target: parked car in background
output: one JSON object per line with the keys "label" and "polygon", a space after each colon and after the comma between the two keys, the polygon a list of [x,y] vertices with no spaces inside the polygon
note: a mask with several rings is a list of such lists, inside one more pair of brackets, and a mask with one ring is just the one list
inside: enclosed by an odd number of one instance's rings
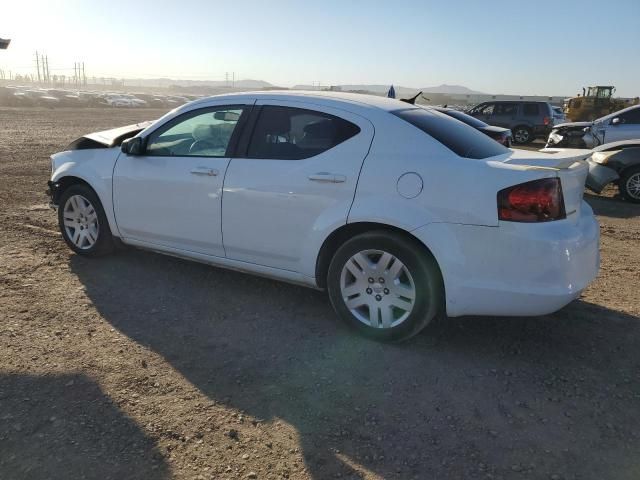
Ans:
{"label": "parked car in background", "polygon": [[530,101],[492,101],[479,104],[470,109],[467,113],[472,116],[479,119],[488,124],[510,129],[512,131],[514,143],[525,144],[532,142],[536,138],[541,137],[546,138],[553,125],[553,108],[548,102]]}
{"label": "parked car in background", "polygon": [[593,148],[605,144],[625,140],[640,139],[640,105],[635,105],[607,115],[590,122],[570,122],[555,126],[548,137],[546,147],[589,148]]}
{"label": "parked car in background", "polygon": [[593,149],[593,154],[588,158],[589,170],[586,186],[596,193],[600,193],[609,184],[613,183],[617,185],[623,198],[634,203],[640,203],[640,140],[628,140],[604,144]]}
{"label": "parked car in background", "polygon": [[102,100],[110,107],[129,107],[133,106],[131,100],[122,96],[121,94],[106,94],[102,96]]}
{"label": "parked car in background", "polygon": [[399,340],[415,335],[441,312],[453,317],[464,315],[541,315],[553,312],[575,299],[598,273],[599,227],[590,207],[582,200],[588,152],[546,153],[507,149],[474,128],[440,112],[382,97],[331,92],[259,92],[216,96],[189,103],[148,125],[137,125],[87,135],[52,157],[52,174],[49,184],[52,204],[58,206],[58,220],[63,239],[77,255],[96,256],[112,251],[115,237],[130,245],[327,290],[336,313],[349,325],[380,340]]}
{"label": "parked car in background", "polygon": [[442,107],[428,107],[445,114],[462,122],[478,130],[506,147],[511,147],[512,141],[512,133],[509,129],[488,125],[480,120],[469,115],[461,111],[450,108]]}
{"label": "parked car in background", "polygon": [[552,106],[553,116],[553,124],[556,125],[567,122],[567,119],[562,107],[556,106]]}
{"label": "parked car in background", "polygon": [[158,95],[141,93],[136,93],[135,96],[140,99],[145,101],[148,107],[157,108],[164,108],[168,105],[165,100],[162,96]]}
{"label": "parked car in background", "polygon": [[50,94],[44,90],[38,90],[32,89],[30,90],[25,90],[24,94],[31,99],[32,99],[35,105],[42,106],[49,108],[53,108],[61,105],[60,99]]}

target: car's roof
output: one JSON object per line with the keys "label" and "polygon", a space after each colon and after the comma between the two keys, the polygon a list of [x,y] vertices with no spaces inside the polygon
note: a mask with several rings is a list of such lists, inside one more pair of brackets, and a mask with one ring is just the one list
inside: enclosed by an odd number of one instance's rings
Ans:
{"label": "car's roof", "polygon": [[363,94],[342,92],[324,91],[310,91],[285,90],[281,91],[256,91],[217,95],[196,100],[189,105],[193,105],[201,103],[206,103],[213,100],[228,99],[231,101],[237,101],[248,97],[260,100],[300,101],[302,99],[328,105],[335,104],[350,104],[354,106],[375,108],[390,111],[409,108],[419,108],[398,100],[385,97]]}

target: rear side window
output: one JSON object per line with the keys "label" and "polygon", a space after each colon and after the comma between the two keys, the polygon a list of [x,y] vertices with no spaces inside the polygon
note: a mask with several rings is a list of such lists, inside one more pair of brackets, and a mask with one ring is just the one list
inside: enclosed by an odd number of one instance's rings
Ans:
{"label": "rear side window", "polygon": [[525,116],[537,116],[539,113],[539,108],[538,104],[534,103],[525,103],[524,106],[523,111]]}
{"label": "rear side window", "polygon": [[304,109],[276,106],[263,106],[257,120],[249,146],[247,156],[251,158],[296,160],[308,158],[324,152],[351,138],[360,132],[360,128],[356,125],[341,118],[321,112]]}
{"label": "rear side window", "polygon": [[429,111],[420,108],[396,110],[391,113],[414,126],[430,136],[461,157],[476,159],[482,159],[507,153],[509,150],[492,139],[474,128],[460,121],[441,113],[434,111]]}

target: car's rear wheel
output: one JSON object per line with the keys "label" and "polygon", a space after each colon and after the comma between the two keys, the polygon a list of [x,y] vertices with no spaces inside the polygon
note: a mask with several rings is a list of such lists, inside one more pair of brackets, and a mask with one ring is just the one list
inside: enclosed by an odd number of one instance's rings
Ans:
{"label": "car's rear wheel", "polygon": [[640,203],[640,166],[636,166],[628,169],[623,172],[619,181],[619,187],[621,195],[627,200],[634,203]]}
{"label": "car's rear wheel", "polygon": [[533,135],[531,129],[525,126],[517,126],[512,130],[514,143],[521,144],[525,144],[530,143],[533,139]]}
{"label": "car's rear wheel", "polygon": [[434,259],[421,245],[401,235],[384,231],[376,231],[359,235],[345,242],[336,252],[329,267],[327,285],[331,302],[339,317],[353,327],[369,336],[380,340],[397,341],[407,339],[421,331],[440,312],[443,296],[442,280],[439,269]]}
{"label": "car's rear wheel", "polygon": [[87,256],[100,256],[111,252],[114,248],[114,241],[101,203],[94,191],[88,186],[81,184],[76,184],[67,188],[60,196],[58,212],[59,228],[66,243],[76,253]]}

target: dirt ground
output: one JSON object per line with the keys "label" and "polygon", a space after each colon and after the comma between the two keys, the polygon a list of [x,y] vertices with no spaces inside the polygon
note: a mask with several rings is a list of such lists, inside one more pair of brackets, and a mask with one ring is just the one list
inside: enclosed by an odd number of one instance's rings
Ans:
{"label": "dirt ground", "polygon": [[84,133],[158,117],[164,112],[149,110],[0,110],[0,479],[318,479],[639,479],[640,470],[640,207],[625,203],[609,192],[604,198],[586,194],[602,226],[602,266],[599,277],[580,299],[556,314],[540,318],[452,318],[403,345],[382,345],[359,337],[336,320],[324,293],[132,249],[93,261],[77,257],[65,247],[44,193],[50,170],[48,156]]}

